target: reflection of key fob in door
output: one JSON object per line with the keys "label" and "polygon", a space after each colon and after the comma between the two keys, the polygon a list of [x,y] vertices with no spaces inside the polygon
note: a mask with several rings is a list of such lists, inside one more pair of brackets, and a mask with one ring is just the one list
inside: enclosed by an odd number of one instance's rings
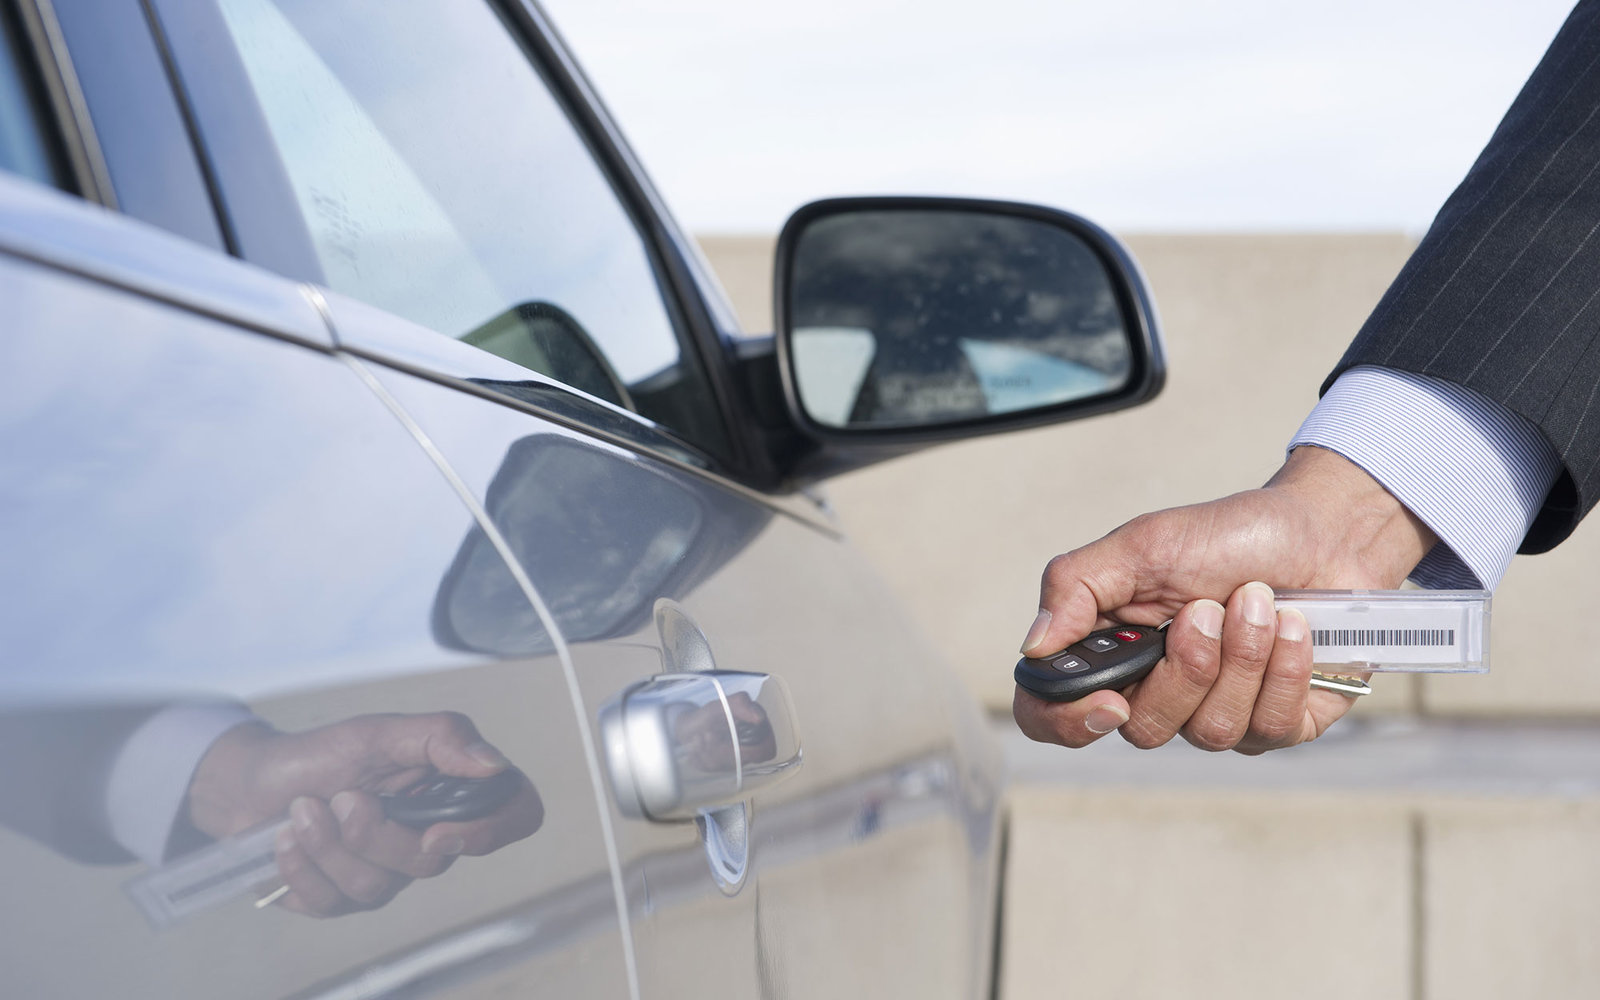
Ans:
{"label": "reflection of key fob in door", "polygon": [[522,773],[514,768],[507,769],[487,778],[477,779],[440,775],[426,779],[395,794],[380,797],[386,816],[398,823],[419,830],[443,821],[463,822],[482,818],[494,812],[510,800],[522,781]]}
{"label": "reflection of key fob in door", "polygon": [[1147,675],[1164,656],[1165,636],[1163,629],[1144,626],[1118,626],[1094,632],[1081,641],[1057,653],[1038,658],[1021,658],[1015,667],[1014,678],[1020,686],[1041,699],[1052,701],[1072,701],[1099,690],[1124,688]]}

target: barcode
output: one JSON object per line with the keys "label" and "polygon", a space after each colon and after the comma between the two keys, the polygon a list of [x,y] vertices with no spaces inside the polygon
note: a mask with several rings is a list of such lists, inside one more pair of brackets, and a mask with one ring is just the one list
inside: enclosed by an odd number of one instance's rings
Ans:
{"label": "barcode", "polygon": [[1400,629],[1394,630],[1374,629],[1370,630],[1312,630],[1313,646],[1332,647],[1387,647],[1454,646],[1456,629]]}

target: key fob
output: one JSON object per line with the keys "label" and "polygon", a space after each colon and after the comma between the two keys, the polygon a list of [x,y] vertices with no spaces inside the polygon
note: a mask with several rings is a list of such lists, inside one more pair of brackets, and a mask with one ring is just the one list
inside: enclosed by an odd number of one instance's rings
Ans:
{"label": "key fob", "polygon": [[441,821],[470,821],[489,815],[508,802],[522,782],[522,774],[514,768],[507,769],[488,778],[476,779],[439,775],[428,778],[397,793],[381,798],[385,814],[390,819],[405,826],[420,830]]}
{"label": "key fob", "polygon": [[1098,690],[1121,689],[1146,676],[1164,656],[1165,636],[1163,629],[1145,626],[1118,626],[1094,632],[1083,640],[1057,653],[1044,657],[1019,659],[1013,675],[1020,686],[1041,699],[1052,701],[1072,701]]}

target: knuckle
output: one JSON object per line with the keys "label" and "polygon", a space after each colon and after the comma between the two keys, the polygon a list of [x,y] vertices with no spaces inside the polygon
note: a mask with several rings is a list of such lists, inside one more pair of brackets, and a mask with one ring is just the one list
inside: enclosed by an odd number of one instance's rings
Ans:
{"label": "knuckle", "polygon": [[1273,634],[1270,628],[1259,626],[1246,626],[1230,636],[1229,651],[1230,659],[1242,665],[1264,668],[1273,650]]}
{"label": "knuckle", "polygon": [[1032,741],[1039,742],[1052,742],[1047,729],[1042,723],[1038,700],[1018,686],[1014,689],[1013,708],[1013,718],[1019,730]]}
{"label": "knuckle", "polygon": [[349,898],[363,905],[374,905],[385,899],[390,891],[391,878],[377,872],[357,872],[349,877],[342,888]]}
{"label": "knuckle", "polygon": [[372,814],[362,803],[358,803],[352,810],[347,818],[339,822],[340,841],[348,848],[358,852],[363,852],[373,847],[377,825]]}
{"label": "knuckle", "polygon": [[1159,525],[1160,519],[1158,512],[1145,512],[1135,516],[1116,529],[1116,534],[1144,536],[1154,533],[1152,529]]}
{"label": "knuckle", "polygon": [[460,735],[473,731],[473,726],[469,718],[463,713],[452,711],[445,711],[432,714],[431,719],[438,730],[445,734]]}
{"label": "knuckle", "polygon": [[1297,656],[1277,656],[1269,665],[1269,669],[1273,676],[1279,678],[1284,686],[1302,690],[1309,685],[1313,671],[1313,667],[1310,654]]}
{"label": "knuckle", "polygon": [[297,843],[304,853],[312,857],[319,857],[325,854],[329,846],[330,839],[320,823],[314,822],[307,826],[296,830],[295,835]]}
{"label": "knuckle", "polygon": [[[1086,734],[1078,734],[1071,728],[1060,724],[1058,719],[1053,716],[1030,712],[1018,712],[1014,715],[1020,731],[1029,739],[1035,742],[1059,745],[1076,749],[1088,745],[1095,738]],[[539,819],[542,823],[542,804]]]}
{"label": "knuckle", "polygon": [[374,845],[374,831],[371,823],[361,821],[353,816],[351,821],[341,827],[341,840],[345,847],[354,852],[363,854],[371,850]]}
{"label": "knuckle", "polygon": [[1270,715],[1262,719],[1253,721],[1250,727],[1250,735],[1258,742],[1269,744],[1279,744],[1289,739],[1295,730],[1294,723],[1287,718],[1274,715]]}
{"label": "knuckle", "polygon": [[1216,681],[1220,672],[1220,656],[1217,650],[1208,644],[1196,644],[1199,648],[1185,649],[1178,654],[1178,665],[1181,678],[1189,686],[1199,689],[1209,689]]}
{"label": "knuckle", "polygon": [[1071,568],[1074,562],[1073,553],[1057,554],[1048,561],[1043,572],[1043,580],[1047,583],[1054,581],[1059,581],[1071,578]]}
{"label": "knuckle", "polygon": [[1064,732],[1055,734],[1051,742],[1073,749],[1080,749],[1089,745],[1097,740],[1100,736],[1087,732],[1080,733],[1076,732]]}
{"label": "knuckle", "polygon": [[1179,678],[1189,687],[1204,690],[1209,689],[1219,676],[1221,667],[1221,651],[1219,643],[1202,635],[1198,631],[1182,630],[1168,640],[1167,658],[1176,666]]}
{"label": "knuckle", "polygon": [[1137,719],[1132,719],[1119,730],[1126,742],[1139,749],[1148,750],[1159,748],[1171,740],[1173,733],[1162,727],[1154,726]]}
{"label": "knuckle", "polygon": [[1145,512],[1128,521],[1113,532],[1122,544],[1129,546],[1133,552],[1146,559],[1152,559],[1165,552],[1170,552],[1177,539],[1174,522],[1166,511]]}
{"label": "knuckle", "polygon": [[277,857],[277,862],[280,876],[294,891],[299,891],[299,884],[303,881],[310,866],[304,855],[300,851],[283,852],[279,851]]}
{"label": "knuckle", "polygon": [[1214,719],[1203,719],[1191,723],[1185,730],[1185,737],[1193,745],[1201,749],[1212,752],[1218,752],[1231,749],[1238,744],[1243,735],[1242,727],[1237,727],[1226,720]]}

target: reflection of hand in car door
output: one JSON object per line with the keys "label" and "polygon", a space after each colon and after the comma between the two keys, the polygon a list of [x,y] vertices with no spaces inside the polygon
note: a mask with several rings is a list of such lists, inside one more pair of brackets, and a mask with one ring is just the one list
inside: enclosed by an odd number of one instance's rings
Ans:
{"label": "reflection of hand in car door", "polygon": [[417,831],[386,818],[378,796],[397,792],[433,774],[485,779],[512,766],[496,749],[483,740],[469,719],[453,712],[418,715],[364,715],[301,733],[281,733],[257,721],[235,726],[213,743],[199,763],[189,789],[189,820],[204,834],[221,838],[287,814],[291,822],[277,842],[277,867],[289,891],[281,903],[289,909],[322,917],[383,906],[414,879],[439,875],[461,854],[484,855],[530,835],[543,823],[543,805],[535,788],[524,776],[508,803],[481,819],[462,822],[443,821]]}
{"label": "reflection of hand in car door", "polygon": [[[675,735],[679,745],[698,769],[706,773],[732,772],[741,761],[745,764],[766,762],[775,758],[777,749],[775,734],[765,709],[745,692],[734,692],[727,697],[726,710],[719,700],[679,716],[674,725]],[[737,736],[738,758],[734,753],[734,736]],[[730,713],[735,724],[730,731],[729,722]]]}

